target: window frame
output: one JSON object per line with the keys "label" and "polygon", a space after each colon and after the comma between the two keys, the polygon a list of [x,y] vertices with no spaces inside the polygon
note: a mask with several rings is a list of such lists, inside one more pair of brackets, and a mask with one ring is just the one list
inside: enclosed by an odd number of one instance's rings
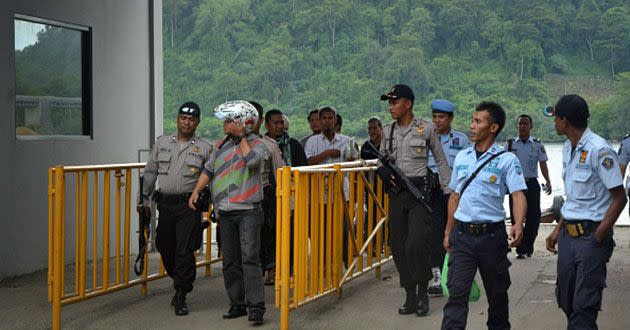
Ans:
{"label": "window frame", "polygon": [[[93,140],[94,138],[92,86],[93,86],[92,27],[91,27],[28,15],[14,13],[12,22],[13,26],[12,32],[15,44],[15,22],[18,20],[40,24],[49,25],[73,30],[81,33],[81,109],[82,133],[79,135],[65,135],[61,134],[39,135],[18,135],[16,131],[17,101],[17,69],[15,57],[15,53],[13,57],[14,83],[14,118],[13,123],[14,135],[17,140]],[[13,51],[15,52],[15,46],[13,46]]]}

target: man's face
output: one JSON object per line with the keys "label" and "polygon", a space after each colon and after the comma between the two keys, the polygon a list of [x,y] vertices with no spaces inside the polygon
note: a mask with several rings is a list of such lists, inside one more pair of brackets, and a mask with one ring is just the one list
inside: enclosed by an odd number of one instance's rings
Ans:
{"label": "man's face", "polygon": [[389,101],[389,108],[392,119],[396,120],[403,117],[411,108],[411,101],[405,98],[401,98],[397,99],[390,98]]}
{"label": "man's face", "polygon": [[485,141],[488,139],[494,139],[494,134],[498,129],[498,123],[490,124],[490,116],[488,112],[482,110],[480,111],[475,111],[472,116],[470,127],[470,140],[473,142],[480,142]]}
{"label": "man's face", "polygon": [[564,135],[566,134],[567,122],[566,118],[555,116],[554,119],[554,126],[557,134],[560,135]]}
{"label": "man's face", "polygon": [[369,138],[373,141],[380,140],[382,136],[382,129],[378,124],[377,122],[370,122],[367,127]]}
{"label": "man's face", "polygon": [[314,134],[315,133],[320,132],[321,129],[320,122],[319,114],[317,113],[313,113],[309,118],[309,124],[310,128]]}
{"label": "man's face", "polygon": [[440,133],[447,133],[450,129],[453,118],[452,116],[446,113],[440,112],[433,112],[432,115],[432,120],[436,127],[437,132]]}
{"label": "man's face", "polygon": [[194,134],[199,123],[199,119],[195,116],[184,114],[178,114],[177,120],[177,124],[178,132],[183,135],[189,136]]}
{"label": "man's face", "polygon": [[328,111],[323,111],[325,112],[322,112],[319,118],[320,128],[321,126],[321,131],[324,131],[329,132],[334,130],[334,127],[336,122],[336,118],[335,116],[332,112]]}
{"label": "man's face", "polygon": [[270,137],[274,138],[274,139],[279,137],[283,134],[284,128],[284,123],[283,116],[279,114],[274,114],[276,115],[271,115],[271,116],[268,122],[265,122],[265,126],[268,132]]}
{"label": "man's face", "polygon": [[519,117],[517,124],[517,126],[518,132],[520,137],[529,137],[532,127],[531,123],[528,117]]}

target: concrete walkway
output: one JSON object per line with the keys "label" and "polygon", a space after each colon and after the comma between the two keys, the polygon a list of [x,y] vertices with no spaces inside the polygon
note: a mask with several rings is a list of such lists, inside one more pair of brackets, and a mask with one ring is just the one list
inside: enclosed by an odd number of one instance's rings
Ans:
{"label": "concrete walkway", "polygon": [[[145,299],[141,298],[137,287],[62,308],[62,325],[66,329],[250,329],[246,318],[226,321],[220,317],[226,310],[228,302],[225,294],[219,266],[213,267],[213,276],[209,278],[198,277],[194,291],[189,295],[188,302],[191,313],[185,317],[175,317],[169,304],[172,296],[171,282],[167,278],[149,283],[149,296]],[[292,329],[409,329],[414,328],[439,329],[442,317],[442,308],[446,298],[432,298],[430,315],[424,318],[397,315],[397,309],[404,299],[404,293],[398,286],[398,278],[393,262],[383,267],[383,280],[377,280],[371,273],[348,284],[344,289],[344,296],[340,301],[333,295],[307,305],[291,313],[290,320]],[[509,255],[514,265],[510,268],[512,283],[510,290],[510,318],[513,329],[566,329],[565,315],[557,308],[554,296],[556,265],[556,257],[542,250],[542,243],[551,227],[543,225],[537,243],[537,252],[532,258],[524,260],[514,260],[514,254]],[[51,307],[46,300],[46,272],[40,272],[0,282],[0,329],[34,329],[51,328]],[[617,247],[608,266],[608,287],[604,292],[603,310],[599,318],[600,329],[630,329],[630,227],[616,229]],[[468,329],[485,329],[487,303],[483,295],[479,302],[471,303],[468,321]],[[275,329],[279,327],[279,311],[273,306],[274,294],[272,287],[266,287],[267,311],[265,324],[261,329]]]}

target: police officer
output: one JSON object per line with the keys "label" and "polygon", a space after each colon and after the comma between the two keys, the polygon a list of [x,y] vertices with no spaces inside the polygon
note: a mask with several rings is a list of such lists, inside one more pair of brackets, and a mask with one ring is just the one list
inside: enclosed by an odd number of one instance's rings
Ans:
{"label": "police officer", "polygon": [[[517,124],[518,136],[508,140],[506,144],[505,149],[515,154],[522,165],[527,187],[525,194],[527,202],[527,209],[522,243],[517,248],[517,259],[523,259],[532,255],[534,248],[534,244],[539,228],[541,215],[540,202],[540,194],[541,188],[537,179],[538,175],[538,164],[540,164],[540,169],[546,181],[545,190],[548,195],[551,194],[551,184],[546,162],[548,158],[544,146],[540,140],[531,136],[531,130],[533,127],[533,121],[530,115],[522,114],[517,118]],[[512,210],[512,200],[510,197],[510,210]],[[512,224],[514,220],[512,216]]]}
{"label": "police officer", "polygon": [[[442,246],[444,237],[444,233],[447,217],[447,207],[449,194],[442,191],[437,184],[434,184],[432,196],[433,198],[432,204],[434,212],[433,215],[433,233],[431,236],[431,266],[433,277],[429,284],[428,290],[429,294],[442,295],[441,276],[441,270],[444,260],[445,251]],[[451,169],[456,155],[462,150],[469,146],[469,141],[467,136],[463,133],[452,129],[451,125],[454,115],[455,106],[449,100],[437,99],[431,102],[432,119],[441,142],[448,164]],[[435,180],[437,180],[437,166],[432,152],[429,152],[429,168],[435,175]]]}
{"label": "police officer", "polygon": [[221,234],[221,246],[223,254],[223,274],[225,287],[230,301],[230,308],[222,317],[229,320],[250,314],[248,320],[255,325],[262,325],[265,309],[263,280],[261,274],[260,249],[260,233],[264,218],[262,208],[263,195],[261,170],[264,162],[271,157],[261,138],[251,132],[259,119],[257,109],[247,101],[230,101],[219,106],[214,110],[216,116],[224,121],[224,132],[227,136],[218,142],[205,165],[203,171],[189,199],[189,206],[193,209],[203,187],[211,181],[211,186],[213,205],[218,212]]}
{"label": "police officer", "polygon": [[[627,167],[630,162],[630,134],[627,134],[622,140],[620,147],[618,151],[619,160],[622,176],[623,179],[625,176]],[[630,178],[626,178],[626,187],[628,196],[630,196]],[[630,208],[629,213],[630,215]]]}
{"label": "police officer", "polygon": [[[563,176],[566,195],[566,200],[561,210],[562,217],[555,229],[546,240],[548,250],[558,254],[556,292],[559,307],[564,311],[568,321],[568,329],[597,329],[597,316],[601,306],[602,294],[606,278],[606,264],[611,256],[615,244],[613,238],[613,226],[626,203],[621,173],[616,153],[606,141],[588,128],[589,109],[585,100],[577,95],[572,94],[561,97],[555,106],[555,127],[557,134],[568,137],[563,146]],[[556,241],[559,245],[556,251]]]}
{"label": "police officer", "polygon": [[[459,153],[454,162],[450,186],[454,191],[449,198],[448,219],[443,246],[449,253],[447,284],[450,296],[444,307],[442,329],[462,329],[466,328],[468,309],[468,299],[474,277],[478,268],[481,275],[488,299],[488,319],[486,324],[489,329],[509,329],[508,290],[511,283],[509,273],[510,262],[507,257],[508,245],[515,246],[519,244],[522,238],[522,224],[526,206],[523,192],[526,188],[522,168],[519,161],[514,154],[507,152],[495,142],[496,137],[505,125],[505,113],[501,106],[492,102],[482,102],[476,108],[472,116],[470,138],[475,144]],[[512,194],[516,221],[507,235],[504,222],[505,214],[503,206],[505,192]]]}
{"label": "police officer", "polygon": [[[159,217],[156,240],[157,248],[161,255],[163,264],[168,274],[173,280],[176,292],[171,303],[174,307],[176,315],[187,315],[186,294],[192,290],[196,274],[196,269],[194,251],[200,248],[202,238],[201,213],[187,207],[187,201],[203,169],[203,165],[209,158],[212,148],[211,144],[194,135],[200,119],[200,108],[195,102],[186,102],[180,106],[177,119],[177,134],[159,136],[152,149],[143,174],[143,187],[141,208],[149,208],[151,194],[158,205]],[[159,190],[154,192],[156,180],[159,181]]]}
{"label": "police officer", "polygon": [[[431,215],[423,204],[412,196],[407,189],[392,189],[389,193],[390,200],[389,215],[389,240],[395,264],[400,276],[400,285],[405,289],[406,297],[404,305],[398,309],[399,314],[411,314],[415,312],[417,316],[425,316],[429,310],[429,300],[426,286],[431,278],[428,238],[431,234]],[[381,95],[381,100],[388,100],[390,113],[394,121],[384,127],[380,150],[388,156],[421,191],[428,191],[427,186],[431,184],[428,178],[428,155],[431,150],[435,157],[442,185],[446,189],[450,176],[450,170],[434,125],[413,114],[414,94],[409,86],[400,84],[392,87],[389,92]],[[401,182],[391,182],[393,186]]]}

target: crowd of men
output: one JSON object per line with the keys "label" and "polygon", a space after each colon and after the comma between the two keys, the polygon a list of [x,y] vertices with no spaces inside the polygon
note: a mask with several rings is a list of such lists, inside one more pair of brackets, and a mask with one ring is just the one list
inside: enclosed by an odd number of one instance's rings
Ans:
{"label": "crowd of men", "polygon": [[[247,316],[254,325],[262,324],[265,311],[264,286],[273,284],[275,275],[276,170],[281,167],[339,163],[358,158],[379,160],[378,175],[382,178],[390,199],[388,219],[389,242],[406,300],[397,313],[424,316],[430,312],[429,295],[442,295],[444,276],[449,297],[443,311],[442,329],[465,329],[469,296],[476,271],[480,272],[489,304],[487,325],[489,329],[510,329],[508,294],[510,282],[508,253],[516,247],[516,259],[525,259],[532,256],[541,216],[538,168],[545,179],[544,191],[551,195],[552,187],[546,163],[549,159],[541,141],[530,135],[535,123],[530,115],[524,113],[514,120],[519,134],[501,146],[496,140],[508,120],[502,106],[493,102],[480,102],[471,116],[469,135],[451,128],[457,106],[447,100],[439,99],[430,102],[430,114],[414,113],[415,96],[410,86],[398,84],[379,97],[387,102],[392,121],[385,125],[376,116],[367,121],[368,140],[357,150],[353,139],[341,133],[342,117],[334,107],[328,106],[310,111],[306,118],[312,132],[299,141],[290,136],[288,118],[278,109],[265,110],[255,101],[233,101],[220,105],[213,113],[223,121],[225,136],[212,145],[194,134],[201,117],[201,107],[190,101],[179,107],[176,133],[158,137],[144,171],[144,182],[139,211],[147,212],[151,198],[158,204],[159,216],[156,242],[167,273],[173,280],[175,294],[171,302],[176,316],[189,314],[185,296],[192,290],[195,277],[195,251],[200,248],[202,231],[200,201],[205,190],[210,192],[214,210],[213,218],[218,219],[223,262],[223,276],[230,305],[223,317],[229,319]],[[566,196],[557,227],[546,241],[547,250],[558,253],[556,294],[558,305],[566,315],[569,328],[595,328],[606,276],[606,264],[612,253],[614,244],[612,227],[626,204],[626,195],[622,181],[630,156],[630,139],[624,139],[617,154],[607,142],[588,128],[589,109],[585,100],[577,95],[564,95],[546,114],[555,118],[556,133],[567,137],[563,151],[563,178]],[[511,227],[506,229],[503,203],[506,193],[509,197]],[[449,253],[447,275],[440,272]],[[259,132],[264,122],[266,134]]]}

